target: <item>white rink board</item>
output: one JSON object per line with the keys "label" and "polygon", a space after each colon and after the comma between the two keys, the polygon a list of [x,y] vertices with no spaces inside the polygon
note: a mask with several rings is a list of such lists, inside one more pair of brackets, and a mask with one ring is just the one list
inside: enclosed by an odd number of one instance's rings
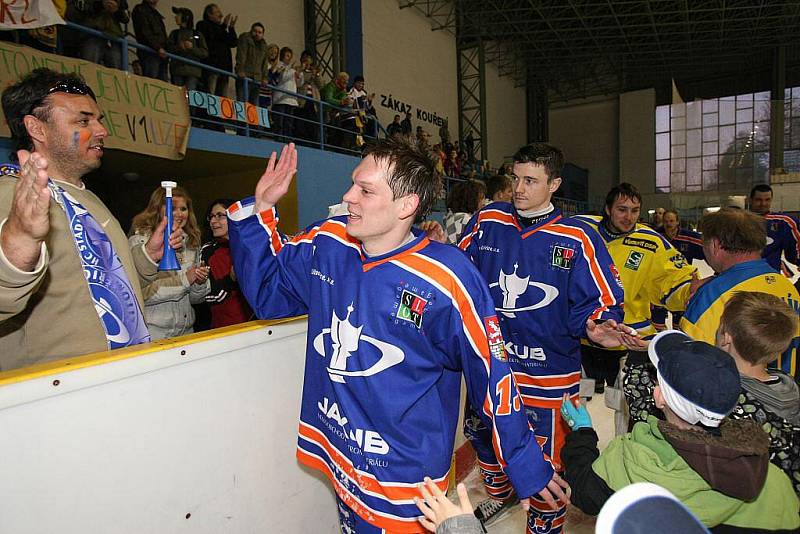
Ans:
{"label": "white rink board", "polygon": [[307,321],[300,321],[251,329],[209,339],[187,337],[142,351],[130,358],[68,371],[61,368],[51,374],[0,386],[0,533],[28,534],[145,533],[339,533],[335,497],[322,477],[296,463],[295,450],[304,361]]}

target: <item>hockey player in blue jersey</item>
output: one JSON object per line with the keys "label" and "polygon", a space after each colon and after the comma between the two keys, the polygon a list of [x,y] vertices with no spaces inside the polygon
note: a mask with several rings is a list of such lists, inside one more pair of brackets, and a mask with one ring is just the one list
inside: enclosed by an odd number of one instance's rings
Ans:
{"label": "hockey player in blue jersey", "polygon": [[758,184],[751,189],[750,196],[750,210],[755,213],[764,217],[767,231],[767,245],[762,252],[762,256],[772,268],[782,273],[782,253],[788,262],[800,267],[800,226],[794,217],[781,213],[771,213],[771,205],[773,197],[773,190],[768,184]]}
{"label": "hockey player in blue jersey", "polygon": [[[468,224],[459,243],[486,280],[495,303],[511,367],[522,395],[522,401],[542,448],[558,469],[560,465],[560,449],[569,430],[558,414],[563,393],[577,399],[581,374],[580,339],[586,337],[599,344],[612,347],[620,344],[623,294],[622,286],[608,251],[596,231],[582,221],[566,218],[551,204],[551,197],[560,185],[563,156],[559,149],[543,142],[522,147],[514,156],[514,202],[493,202],[475,214]],[[469,411],[465,421],[465,432],[478,456],[483,477],[490,499],[480,504],[476,515],[488,524],[510,502],[513,490],[491,447],[491,433],[481,420]],[[528,533],[561,532],[567,507],[552,509],[546,503],[533,501],[529,510]]]}
{"label": "hockey player in blue jersey", "polygon": [[229,208],[231,249],[241,289],[260,319],[308,314],[308,337],[297,455],[299,461],[326,474],[336,492],[343,533],[424,532],[413,499],[420,496],[418,484],[428,474],[441,489],[447,485],[459,409],[461,375],[465,378],[470,402],[479,407],[482,419],[492,430],[492,445],[515,490],[524,497],[538,496],[553,504],[568,502],[563,482],[544,457],[522,408],[517,386],[509,368],[505,348],[491,297],[479,273],[457,248],[430,241],[411,224],[430,210],[442,187],[428,156],[406,142],[387,140],[370,147],[353,173],[353,184],[343,197],[349,214],[316,223],[289,241],[278,232],[275,205],[287,191],[298,161],[293,144],[284,148],[278,161],[273,154],[253,197]]}

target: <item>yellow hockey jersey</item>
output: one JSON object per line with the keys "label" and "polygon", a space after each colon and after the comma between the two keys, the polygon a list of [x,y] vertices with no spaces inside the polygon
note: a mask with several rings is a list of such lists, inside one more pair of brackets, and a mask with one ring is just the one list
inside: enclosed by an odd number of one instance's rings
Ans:
{"label": "yellow hockey jersey", "polygon": [[689,298],[691,278],[697,269],[687,262],[682,254],[669,243],[664,237],[645,225],[637,224],[632,232],[618,236],[610,234],[601,223],[602,216],[581,215],[577,217],[594,227],[604,240],[622,281],[624,293],[624,320],[627,325],[637,329],[643,337],[652,336],[656,331],[651,322],[651,305],[661,306],[673,311],[684,311]]}
{"label": "yellow hockey jersey", "polygon": [[[724,271],[700,287],[689,303],[680,325],[681,329],[694,339],[704,341],[713,345],[715,341],[715,337],[725,305],[737,291],[756,291],[771,294],[780,298],[796,313],[800,314],[800,298],[796,289],[789,280],[776,271],[763,258],[738,264]],[[800,331],[798,331],[786,352],[782,354],[780,360],[773,365],[796,377],[798,376],[797,361],[798,346],[800,346]]]}

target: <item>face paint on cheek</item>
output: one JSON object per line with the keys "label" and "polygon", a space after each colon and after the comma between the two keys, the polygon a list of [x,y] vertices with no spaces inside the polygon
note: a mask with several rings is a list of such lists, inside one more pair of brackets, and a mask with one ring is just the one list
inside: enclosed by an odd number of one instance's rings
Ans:
{"label": "face paint on cheek", "polygon": [[79,137],[81,145],[86,145],[89,141],[91,137],[91,133],[88,130],[84,130],[80,132]]}
{"label": "face paint on cheek", "polygon": [[80,134],[78,131],[74,131],[72,137],[72,145],[73,149],[77,149],[79,144]]}

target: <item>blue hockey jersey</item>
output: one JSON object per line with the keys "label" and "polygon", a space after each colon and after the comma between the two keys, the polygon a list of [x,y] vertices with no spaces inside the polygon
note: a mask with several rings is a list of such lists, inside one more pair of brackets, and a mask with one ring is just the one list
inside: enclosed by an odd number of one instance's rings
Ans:
{"label": "blue hockey jersey", "polygon": [[277,232],[277,215],[273,209],[254,215],[251,199],[229,208],[231,247],[239,285],[259,318],[275,318],[308,314],[308,337],[297,455],[300,462],[324,472],[342,500],[369,523],[393,532],[423,532],[412,497],[420,495],[417,484],[428,475],[441,487],[446,487],[459,412],[461,375],[465,376],[470,402],[479,409],[493,432],[493,446],[519,496],[530,496],[540,491],[552,477],[552,467],[545,461],[520,403],[519,392],[507,362],[502,337],[490,295],[478,272],[458,248],[430,241],[419,231],[409,243],[383,256],[365,257],[360,243],[346,233],[346,217],[336,217],[314,225],[286,243]]}
{"label": "blue hockey jersey", "polygon": [[623,288],[615,267],[603,241],[591,227],[580,221],[570,218],[562,218],[559,210],[523,229],[513,204],[498,201],[487,206],[475,214],[465,229],[459,245],[470,257],[487,282],[499,317],[509,359],[526,405],[544,408],[560,408],[562,393],[577,394],[581,367],[580,339],[586,335],[586,319],[623,321]]}
{"label": "blue hockey jersey", "polygon": [[697,232],[679,227],[677,235],[674,238],[670,238],[665,231],[660,232],[670,243],[676,249],[684,256],[689,264],[692,264],[693,260],[696,259],[705,261],[705,256],[703,250],[703,246],[702,235]]}
{"label": "blue hockey jersey", "polygon": [[790,263],[800,266],[800,230],[797,220],[791,216],[779,213],[769,213],[764,216],[767,230],[767,244],[761,255],[774,270],[781,272],[781,255],[783,254]]}

